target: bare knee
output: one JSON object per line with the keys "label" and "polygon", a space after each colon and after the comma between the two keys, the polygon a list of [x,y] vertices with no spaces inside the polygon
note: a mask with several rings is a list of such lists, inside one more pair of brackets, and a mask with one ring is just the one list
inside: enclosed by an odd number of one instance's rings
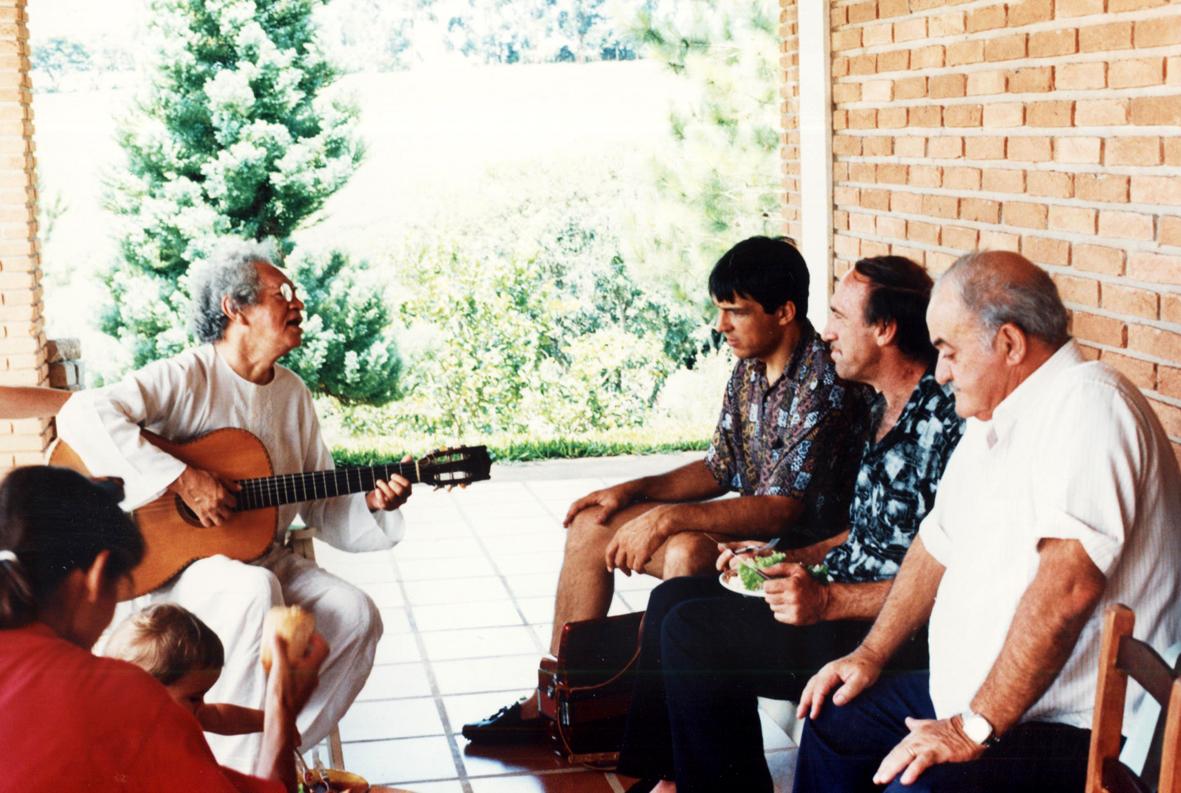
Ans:
{"label": "bare knee", "polygon": [[589,555],[596,558],[602,557],[610,540],[614,533],[614,529],[597,522],[598,510],[588,509],[578,513],[568,530],[565,546],[565,554],[567,559]]}
{"label": "bare knee", "polygon": [[716,544],[697,532],[681,532],[672,537],[665,543],[664,563],[662,569],[662,577],[666,579],[676,577],[700,574],[712,570],[718,554]]}

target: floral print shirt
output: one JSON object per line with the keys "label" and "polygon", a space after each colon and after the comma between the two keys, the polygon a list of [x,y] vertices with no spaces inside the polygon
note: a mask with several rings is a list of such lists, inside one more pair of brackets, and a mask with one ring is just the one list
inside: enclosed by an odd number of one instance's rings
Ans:
{"label": "floral print shirt", "polygon": [[720,485],[744,495],[773,495],[790,497],[803,501],[804,511],[785,538],[791,548],[819,542],[844,526],[860,451],[870,428],[870,388],[844,381],[837,376],[828,347],[807,322],[788,366],[774,384],[768,383],[765,364],[755,359],[739,360],[727,384],[721,415],[705,463]]}
{"label": "floral print shirt", "polygon": [[[829,579],[842,582],[866,582],[893,579],[921,522],[934,503],[937,486],[947,462],[962,435],[964,423],[954,412],[954,398],[950,390],[938,384],[931,369],[919,381],[895,425],[878,444],[873,441],[874,434],[866,441],[849,511],[850,534],[846,541],[829,552],[825,558]],[[880,425],[885,405],[884,399],[880,396],[874,406],[873,427]]]}

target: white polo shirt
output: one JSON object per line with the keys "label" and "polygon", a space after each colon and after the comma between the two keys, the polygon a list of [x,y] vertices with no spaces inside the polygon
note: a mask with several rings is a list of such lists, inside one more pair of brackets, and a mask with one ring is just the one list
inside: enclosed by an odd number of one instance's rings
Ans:
{"label": "white polo shirt", "polygon": [[[1021,721],[1053,721],[1089,729],[1095,692],[1103,609],[1112,602],[1123,602],[1136,612],[1135,636],[1163,650],[1181,637],[1181,476],[1166,433],[1142,394],[1124,377],[1104,363],[1085,361],[1074,342],[1068,342],[997,406],[991,421],[969,420],[964,436],[950,459],[933,508],[919,529],[924,546],[946,569],[938,590],[930,625],[930,693],[937,715],[944,719],[967,708],[997,659],[1020,600],[1038,569],[1037,545],[1042,538],[1077,539],[1107,579],[1105,594],[1083,630],[1071,656],[1048,690],[1026,713]],[[1143,692],[1133,686],[1129,691],[1129,709],[1137,704]]]}

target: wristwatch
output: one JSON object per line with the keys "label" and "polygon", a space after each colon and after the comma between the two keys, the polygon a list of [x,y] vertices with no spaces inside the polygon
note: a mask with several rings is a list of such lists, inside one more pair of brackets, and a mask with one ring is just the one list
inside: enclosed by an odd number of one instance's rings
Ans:
{"label": "wristwatch", "polygon": [[999,741],[993,726],[986,718],[968,708],[960,715],[962,730],[969,739],[978,744],[987,747],[995,746]]}

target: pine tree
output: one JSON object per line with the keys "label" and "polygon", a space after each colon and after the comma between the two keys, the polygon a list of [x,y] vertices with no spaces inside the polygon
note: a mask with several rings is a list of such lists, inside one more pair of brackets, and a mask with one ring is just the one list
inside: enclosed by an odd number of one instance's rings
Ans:
{"label": "pine tree", "polygon": [[[187,344],[185,276],[222,235],[275,240],[284,255],[292,250],[291,237],[355,171],[364,151],[354,132],[357,107],[325,93],[337,75],[320,49],[313,13],[326,0],[151,0],[149,50],[156,53],[147,85],[134,110],[120,124],[119,141],[127,156],[127,171],[110,179],[107,204],[120,218],[118,237],[121,256],[106,277],[115,302],[102,321],[104,330],[132,344],[134,366],[175,353]],[[396,372],[398,361],[389,339],[377,334],[371,356],[363,343],[360,351],[371,370]],[[340,310],[383,320],[388,316],[379,295],[353,295]],[[340,378],[304,372],[310,386],[339,383]],[[347,385],[336,396],[369,399],[371,394],[349,394]],[[301,284],[306,293],[326,285]],[[341,267],[309,271],[339,274]],[[340,317],[322,317],[327,327]],[[372,320],[360,325],[371,332]]]}

